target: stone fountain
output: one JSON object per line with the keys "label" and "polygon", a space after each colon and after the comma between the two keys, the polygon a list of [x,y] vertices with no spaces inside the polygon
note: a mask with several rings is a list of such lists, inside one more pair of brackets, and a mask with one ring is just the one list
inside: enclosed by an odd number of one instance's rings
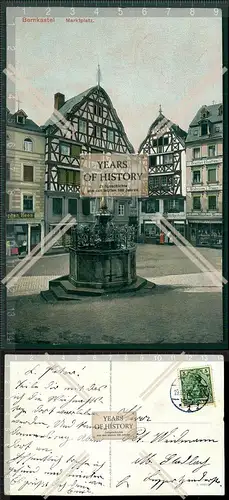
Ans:
{"label": "stone fountain", "polygon": [[83,296],[99,296],[110,293],[121,293],[137,291],[144,287],[152,289],[155,285],[136,275],[136,256],[135,227],[126,225],[122,226],[118,226],[113,223],[113,215],[108,209],[106,203],[103,199],[99,211],[96,215],[96,222],[93,224],[78,224],[72,229],[70,246],[69,251],[69,275],[58,278],[49,282],[49,290],[40,293],[45,300],[50,301],[54,298],[58,300],[78,300]]}

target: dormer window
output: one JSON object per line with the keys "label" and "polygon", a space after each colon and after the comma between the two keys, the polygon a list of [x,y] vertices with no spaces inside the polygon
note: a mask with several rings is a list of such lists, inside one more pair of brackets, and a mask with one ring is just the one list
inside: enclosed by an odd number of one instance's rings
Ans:
{"label": "dormer window", "polygon": [[201,126],[201,135],[204,136],[208,134],[208,124],[206,123],[202,123]]}
{"label": "dormer window", "polygon": [[21,109],[20,109],[15,113],[16,119],[16,123],[21,124],[19,125],[24,125],[26,121],[27,116],[25,112]]}
{"label": "dormer window", "polygon": [[218,114],[221,115],[222,115],[223,111],[223,109],[222,105],[220,105],[218,110]]}
{"label": "dormer window", "polygon": [[209,113],[206,107],[203,107],[201,111],[201,117],[202,119],[206,118],[209,114]]}
{"label": "dormer window", "polygon": [[25,116],[21,115],[17,115],[16,119],[17,117],[17,123],[19,124],[23,124],[24,126],[25,122]]}

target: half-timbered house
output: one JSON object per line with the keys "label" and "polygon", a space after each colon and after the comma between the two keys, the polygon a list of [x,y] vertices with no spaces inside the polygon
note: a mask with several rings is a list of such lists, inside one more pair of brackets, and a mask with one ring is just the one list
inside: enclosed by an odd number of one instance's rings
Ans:
{"label": "half-timbered house", "polygon": [[186,184],[185,147],[186,132],[166,118],[162,113],[160,106],[159,115],[151,126],[146,137],[140,145],[138,152],[149,155],[148,187],[149,195],[147,199],[142,199],[139,203],[139,231],[141,235],[141,240],[148,242],[157,242],[160,230],[157,224],[153,221],[156,215],[165,217],[180,233],[185,234],[185,206]]}
{"label": "half-timbered house", "polygon": [[[121,153],[134,153],[134,149],[128,139],[121,121],[118,116],[109,96],[100,85],[97,85],[66,101],[64,95],[60,93],[54,95],[54,106],[55,110],[52,116],[45,124],[43,128],[46,134],[46,170],[45,193],[45,209],[46,233],[68,213],[76,217],[77,222],[89,222],[94,220],[94,215],[99,207],[99,199],[93,198],[80,198],[80,153],[114,152]],[[131,211],[131,204],[129,199],[125,198],[108,199],[109,208],[113,211],[115,221],[123,224],[130,221]]]}

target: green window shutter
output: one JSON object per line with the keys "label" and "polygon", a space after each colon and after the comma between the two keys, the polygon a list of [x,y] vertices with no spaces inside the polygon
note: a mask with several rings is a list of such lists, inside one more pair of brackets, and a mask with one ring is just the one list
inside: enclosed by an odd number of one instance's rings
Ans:
{"label": "green window shutter", "polygon": [[58,169],[58,184],[66,184],[66,170],[64,169]]}
{"label": "green window shutter", "polygon": [[73,185],[80,185],[80,171],[74,171]]}
{"label": "green window shutter", "polygon": [[145,201],[142,201],[142,212],[146,213],[147,209],[147,200],[143,200]]}
{"label": "green window shutter", "polygon": [[71,156],[77,158],[80,156],[81,150],[81,146],[73,144],[71,147]]}
{"label": "green window shutter", "polygon": [[68,212],[72,215],[77,215],[77,199],[73,198],[68,200]]}
{"label": "green window shutter", "polygon": [[82,209],[83,215],[87,216],[90,215],[90,198],[85,198],[83,199],[82,200]]}

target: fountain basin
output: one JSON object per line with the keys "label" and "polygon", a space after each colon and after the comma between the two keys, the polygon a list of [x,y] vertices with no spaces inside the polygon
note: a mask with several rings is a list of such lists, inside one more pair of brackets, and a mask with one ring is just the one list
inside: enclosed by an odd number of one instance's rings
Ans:
{"label": "fountain basin", "polygon": [[129,285],[135,282],[137,278],[136,273],[136,248],[110,250],[106,249],[97,249],[69,248],[70,258],[70,265],[69,280],[73,285],[83,287],[102,288],[106,289]]}

